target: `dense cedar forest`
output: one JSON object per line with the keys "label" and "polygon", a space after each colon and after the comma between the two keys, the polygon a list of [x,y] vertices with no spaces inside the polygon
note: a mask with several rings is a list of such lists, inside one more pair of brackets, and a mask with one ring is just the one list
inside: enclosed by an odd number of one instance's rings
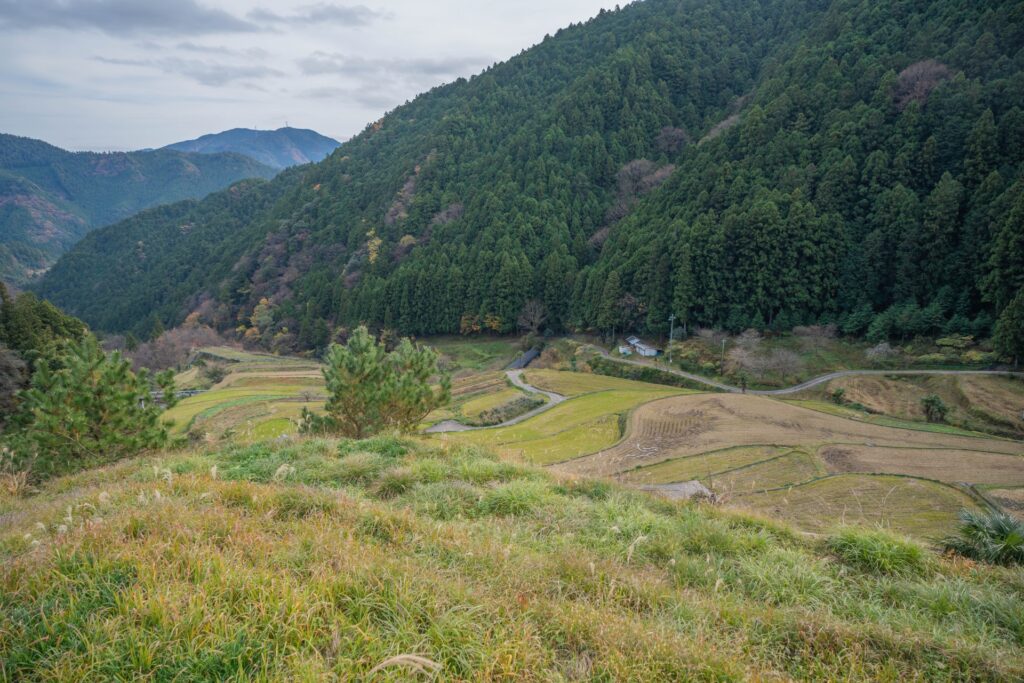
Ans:
{"label": "dense cedar forest", "polygon": [[246,178],[256,177],[269,178],[276,172],[273,168],[237,154],[196,154],[165,150],[113,153],[69,152],[38,140],[0,134],[0,281],[21,282],[31,274],[47,267],[91,229],[111,224],[155,205],[205,196]]}
{"label": "dense cedar forest", "polygon": [[319,165],[289,171],[269,182],[244,183],[205,200],[156,209],[88,236],[41,281],[37,291],[99,329],[147,334],[156,326],[174,326],[194,311],[206,322],[280,350],[321,347],[336,328],[365,323],[410,334],[514,330],[524,310],[542,329],[667,332],[670,312],[687,325],[783,330],[812,322],[835,322],[845,333],[879,339],[956,332],[985,336],[1024,283],[1024,9],[1018,1],[730,0],[644,0],[565,29],[485,73],[435,89],[381,118]]}

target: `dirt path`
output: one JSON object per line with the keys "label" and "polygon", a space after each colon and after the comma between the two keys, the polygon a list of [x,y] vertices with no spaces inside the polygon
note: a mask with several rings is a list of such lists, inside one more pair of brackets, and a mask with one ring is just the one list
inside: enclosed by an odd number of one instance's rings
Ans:
{"label": "dirt path", "polygon": [[565,401],[567,397],[556,393],[543,390],[526,383],[522,377],[524,370],[510,370],[505,373],[510,382],[518,388],[529,393],[545,396],[549,402],[534,409],[516,417],[498,424],[481,427],[468,426],[454,420],[447,420],[436,424],[425,430],[426,433],[446,433],[472,431],[504,427],[517,424],[546,411]]}
{"label": "dirt path", "polygon": [[[852,376],[875,375],[885,376],[890,375],[910,376],[917,375],[983,375],[1024,377],[1023,372],[980,370],[847,370],[828,373],[791,387],[771,390],[758,390],[748,389],[745,393],[752,395],[773,396],[790,395],[839,378]],[[598,347],[592,347],[603,357],[612,361],[642,367],[647,367],[678,376],[730,393],[744,393],[741,388],[729,385],[692,373],[671,368],[666,368],[649,362],[617,358],[612,358],[608,352]]]}

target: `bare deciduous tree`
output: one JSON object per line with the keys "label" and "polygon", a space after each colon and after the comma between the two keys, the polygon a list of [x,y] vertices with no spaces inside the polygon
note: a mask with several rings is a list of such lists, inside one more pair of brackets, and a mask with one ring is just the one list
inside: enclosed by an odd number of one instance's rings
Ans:
{"label": "bare deciduous tree", "polygon": [[793,328],[793,333],[800,341],[802,347],[806,349],[820,348],[837,336],[837,326],[833,324],[825,325],[797,326]]}
{"label": "bare deciduous tree", "polygon": [[180,327],[167,331],[158,338],[140,345],[130,356],[135,369],[146,368],[153,370],[160,370],[178,367],[185,363],[194,352],[202,347],[222,345],[226,342],[217,332],[208,326],[198,325]]}
{"label": "bare deciduous tree", "polygon": [[775,349],[769,355],[767,359],[767,370],[779,373],[784,380],[800,371],[803,367],[803,362],[798,354],[792,351],[785,349]]}
{"label": "bare deciduous tree", "polygon": [[544,304],[538,300],[532,299],[524,304],[519,314],[517,321],[517,325],[520,330],[536,334],[547,320],[548,314],[547,310]]}
{"label": "bare deciduous tree", "polygon": [[659,133],[655,141],[656,147],[661,151],[672,154],[681,151],[686,145],[690,144],[691,139],[687,131],[681,128],[673,127],[664,127]]}
{"label": "bare deciduous tree", "polygon": [[943,81],[949,79],[952,75],[950,69],[943,64],[933,59],[927,59],[910,65],[900,72],[893,95],[899,109],[903,109],[913,101],[921,102],[926,101],[930,93]]}
{"label": "bare deciduous tree", "polygon": [[762,341],[762,337],[759,331],[755,329],[748,329],[738,336],[736,337],[735,342],[737,346],[753,351],[759,348]]}

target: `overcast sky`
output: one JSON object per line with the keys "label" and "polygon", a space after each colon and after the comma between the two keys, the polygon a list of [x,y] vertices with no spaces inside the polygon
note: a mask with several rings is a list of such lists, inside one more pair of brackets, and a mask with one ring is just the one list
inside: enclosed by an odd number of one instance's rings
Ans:
{"label": "overcast sky", "polygon": [[597,0],[329,0],[311,3],[307,0],[0,0],[0,132],[38,138],[71,150],[123,150],[157,146],[235,127],[270,129],[286,125],[309,128],[342,140],[359,132],[369,122],[426,89],[477,72],[496,61],[505,60],[563,26],[586,19],[616,3]]}

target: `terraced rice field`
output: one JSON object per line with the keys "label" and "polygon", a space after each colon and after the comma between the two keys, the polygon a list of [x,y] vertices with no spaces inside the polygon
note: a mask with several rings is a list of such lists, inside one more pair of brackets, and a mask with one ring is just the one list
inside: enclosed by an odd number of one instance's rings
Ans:
{"label": "terraced rice field", "polygon": [[[304,359],[261,354],[225,347],[202,349],[200,358],[222,362],[229,373],[222,381],[210,390],[184,400],[164,414],[164,419],[173,421],[172,434],[210,441],[228,439],[238,442],[249,442],[297,432],[297,422],[303,408],[318,409],[324,401],[323,379],[317,363]],[[193,379],[197,372],[194,367],[179,376],[179,381]]]}
{"label": "terraced rice field", "polygon": [[565,461],[609,446],[620,438],[619,417],[644,402],[679,394],[679,390],[663,387],[655,387],[639,391],[603,391],[576,397],[518,425],[468,432],[448,434],[442,437],[490,446],[505,454],[523,458],[539,464],[547,464]]}
{"label": "terraced rice field", "polygon": [[1021,519],[1024,519],[1024,487],[1016,488],[996,487],[984,490],[984,494],[999,505],[1008,512]]}
{"label": "terraced rice field", "polygon": [[[1007,440],[886,427],[841,418],[769,398],[745,395],[700,394],[687,396],[678,396],[645,404],[632,413],[626,438],[612,448],[567,463],[562,468],[573,473],[608,476],[674,458],[696,455],[733,446],[775,445],[795,447],[830,444],[948,449],[1019,456],[1024,454],[1024,443]],[[965,480],[970,481],[971,463],[965,462]],[[1018,462],[1024,468],[1024,458]]]}
{"label": "terraced rice field", "polygon": [[509,339],[472,339],[447,337],[425,339],[424,342],[439,351],[453,373],[461,371],[473,371],[478,372],[500,370],[510,363],[519,353],[515,340]]}
{"label": "terraced rice field", "polygon": [[[566,396],[576,396],[594,392],[611,390],[644,391],[650,390],[655,385],[629,380],[588,373],[571,372],[543,369],[541,370],[527,370],[523,376],[524,381],[538,388]],[[692,393],[681,390],[679,393]]]}
{"label": "terraced rice field", "polygon": [[[940,431],[879,425],[768,398],[745,395],[705,394],[673,397],[641,405],[631,415],[626,436],[611,448],[556,465],[557,469],[574,474],[609,476],[634,485],[657,485],[699,479],[727,503],[787,519],[810,531],[821,531],[841,523],[881,524],[922,538],[951,532],[959,509],[980,504],[965,484],[1004,487],[998,492],[987,492],[992,500],[1024,498],[1009,486],[1024,486],[1024,443],[974,434],[947,427]],[[835,412],[842,414],[850,411],[835,406]]]}
{"label": "terraced rice field", "polygon": [[793,449],[782,447],[759,446],[730,448],[690,457],[671,459],[658,464],[629,471],[622,474],[620,478],[624,482],[641,485],[664,484],[692,480],[708,481],[716,475],[733,470],[747,467],[789,453]]}
{"label": "terraced rice field", "polygon": [[832,473],[846,473],[853,472],[898,474],[950,482],[966,482],[980,484],[1024,485],[1024,458],[1016,455],[950,448],[922,447],[887,447],[844,444],[823,446],[817,452]]}
{"label": "terraced rice field", "polygon": [[807,531],[823,534],[834,527],[846,524],[888,528],[903,534],[927,540],[935,540],[951,532],[956,525],[958,511],[963,508],[978,509],[976,501],[963,492],[944,484],[916,478],[849,474],[834,476],[768,492],[741,496],[734,504],[769,516],[786,520]]}

